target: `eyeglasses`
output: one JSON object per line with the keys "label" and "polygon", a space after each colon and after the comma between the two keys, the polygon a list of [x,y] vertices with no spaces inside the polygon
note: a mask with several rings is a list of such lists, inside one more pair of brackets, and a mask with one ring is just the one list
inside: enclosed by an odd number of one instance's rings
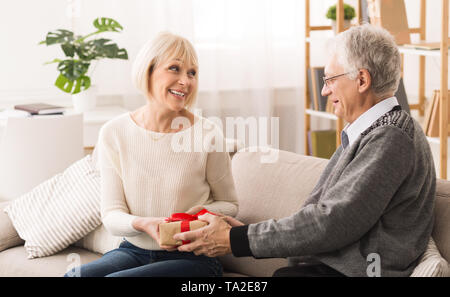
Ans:
{"label": "eyeglasses", "polygon": [[345,73],[337,75],[330,77],[322,77],[324,85],[326,85],[328,88],[329,84],[328,86],[329,81],[333,80],[337,78],[351,73],[352,72],[348,72],[346,73]]}

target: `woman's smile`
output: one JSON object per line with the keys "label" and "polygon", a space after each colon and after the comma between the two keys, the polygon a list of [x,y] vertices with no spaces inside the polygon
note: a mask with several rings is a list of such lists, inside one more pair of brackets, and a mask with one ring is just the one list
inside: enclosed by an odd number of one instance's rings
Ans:
{"label": "woman's smile", "polygon": [[169,89],[169,93],[171,94],[178,99],[183,100],[186,98],[186,92],[180,91],[182,90]]}

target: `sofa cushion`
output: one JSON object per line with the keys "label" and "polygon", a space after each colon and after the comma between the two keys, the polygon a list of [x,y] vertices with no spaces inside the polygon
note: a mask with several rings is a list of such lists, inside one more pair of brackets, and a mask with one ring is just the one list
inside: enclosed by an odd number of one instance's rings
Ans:
{"label": "sofa cushion", "polygon": [[11,202],[2,202],[0,205],[0,252],[8,248],[19,245],[23,244],[24,242],[19,236],[12,223],[8,215],[2,210]]}
{"label": "sofa cushion", "polygon": [[15,200],[5,209],[20,237],[25,240],[25,247],[28,252],[28,259],[51,255],[65,248],[90,232],[101,224],[100,211],[100,175],[91,162],[91,158],[89,154],[73,164],[62,173],[56,175]]}
{"label": "sofa cushion", "polygon": [[70,247],[52,256],[40,258],[36,258],[31,260],[27,259],[27,252],[24,246],[18,246],[2,251],[0,254],[0,277],[59,277],[64,275],[67,271],[79,266],[95,260],[101,257],[101,255],[90,252],[84,249],[74,247]]}
{"label": "sofa cushion", "polygon": [[114,249],[119,247],[119,246],[122,241],[122,237],[114,236],[109,233],[106,229],[102,223],[101,225],[84,237],[75,243],[74,246],[81,247],[95,253],[104,254]]}
{"label": "sofa cushion", "polygon": [[[239,204],[237,219],[247,224],[272,219],[276,219],[288,216],[296,212],[302,205],[316,184],[328,161],[323,159],[300,155],[284,151],[279,151],[275,162],[266,164],[268,153],[241,151],[234,156],[232,163],[232,168]],[[271,276],[276,269],[287,265],[287,259],[269,259],[237,258],[231,255],[221,257],[224,269],[230,272],[239,273],[251,276]]]}
{"label": "sofa cushion", "polygon": [[425,252],[422,256],[418,265],[414,270],[411,276],[414,277],[450,277],[450,268],[448,263],[441,255],[438,250],[433,238],[430,238],[429,243]]}
{"label": "sofa cushion", "polygon": [[450,181],[439,179],[437,181],[436,193],[435,212],[435,220],[434,227],[432,235],[440,252],[445,259],[450,263]]}

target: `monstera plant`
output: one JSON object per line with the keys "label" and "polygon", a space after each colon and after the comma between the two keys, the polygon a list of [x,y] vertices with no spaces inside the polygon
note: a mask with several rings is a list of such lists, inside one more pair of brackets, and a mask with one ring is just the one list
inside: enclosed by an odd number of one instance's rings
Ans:
{"label": "monstera plant", "polygon": [[117,44],[112,42],[111,39],[100,38],[94,39],[92,37],[105,32],[121,32],[124,28],[114,19],[102,17],[94,20],[93,25],[97,30],[84,36],[77,36],[71,31],[63,29],[57,29],[56,31],[48,32],[45,40],[38,44],[52,45],[59,44],[66,57],[65,59],[55,59],[44,64],[58,63],[57,69],[60,73],[55,82],[55,86],[67,93],[75,94],[88,89],[91,85],[91,78],[86,74],[93,61],[106,58],[128,60],[128,55],[126,49],[119,48]]}

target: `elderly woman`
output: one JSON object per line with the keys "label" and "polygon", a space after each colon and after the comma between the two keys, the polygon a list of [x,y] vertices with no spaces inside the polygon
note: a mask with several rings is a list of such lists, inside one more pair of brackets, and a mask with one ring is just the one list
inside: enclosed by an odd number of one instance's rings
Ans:
{"label": "elderly woman", "polygon": [[236,256],[273,257],[291,257],[290,266],[277,270],[275,276],[409,276],[417,264],[428,243],[433,225],[433,212],[436,180],[433,160],[428,143],[420,125],[401,109],[394,95],[399,83],[401,58],[393,38],[386,30],[369,25],[361,25],[337,35],[325,72],[322,94],[332,100],[336,115],[343,118],[348,123],[342,134],[342,144],[332,157],[314,189],[301,209],[290,217],[245,225],[233,219],[221,218],[205,215],[201,218],[211,223],[203,229],[174,235],[177,240],[192,240],[190,244],[178,248],[182,251],[193,251],[197,254],[219,255],[231,252]]}
{"label": "elderly woman", "polygon": [[[176,251],[175,247],[159,246],[159,224],[173,213],[185,212],[193,214],[204,208],[214,213],[234,216],[237,212],[237,201],[230,166],[230,157],[224,149],[214,150],[213,144],[204,141],[202,135],[214,135],[217,141],[223,143],[223,134],[213,123],[192,113],[187,109],[195,100],[198,84],[198,63],[194,48],[186,39],[169,33],[163,33],[142,48],[137,57],[132,70],[133,83],[147,96],[147,104],[136,110],[113,119],[102,127],[99,138],[100,160],[102,181],[101,194],[101,211],[103,224],[112,235],[125,237],[120,247],[105,254],[102,258],[80,267],[81,276],[115,276],[119,277],[144,276],[221,276],[222,268],[217,259]],[[180,151],[178,143],[180,139],[189,139],[191,145]]]}

